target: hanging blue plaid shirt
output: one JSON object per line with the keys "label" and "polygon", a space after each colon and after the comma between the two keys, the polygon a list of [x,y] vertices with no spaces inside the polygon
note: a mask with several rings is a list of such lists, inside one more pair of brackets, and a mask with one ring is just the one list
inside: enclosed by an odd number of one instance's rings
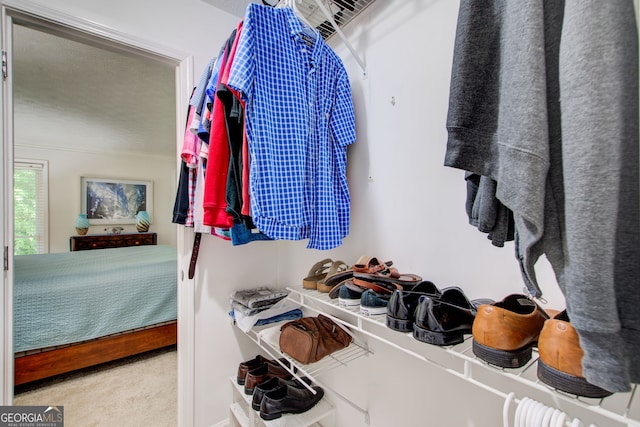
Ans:
{"label": "hanging blue plaid shirt", "polygon": [[242,31],[231,69],[228,84],[241,93],[246,106],[246,130],[249,143],[251,215],[256,226],[265,234],[274,239],[299,240],[309,238],[308,249],[331,249],[340,245],[349,232],[350,222],[350,198],[346,175],[346,147],[355,141],[355,118],[349,80],[341,60],[326,44],[318,34],[304,28],[291,8],[273,8],[253,3],[247,7]]}

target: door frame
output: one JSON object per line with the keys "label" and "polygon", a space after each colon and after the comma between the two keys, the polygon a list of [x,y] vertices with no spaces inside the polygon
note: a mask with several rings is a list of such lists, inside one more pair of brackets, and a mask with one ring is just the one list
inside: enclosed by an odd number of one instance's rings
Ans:
{"label": "door frame", "polygon": [[[13,401],[13,210],[13,100],[11,48],[12,26],[17,23],[43,29],[54,30],[56,34],[90,43],[139,55],[175,66],[176,104],[176,153],[181,151],[188,101],[193,85],[193,56],[120,32],[112,28],[23,0],[1,0],[0,4],[2,8],[0,26],[1,47],[7,58],[6,68],[9,75],[3,81],[0,89],[2,100],[0,107],[0,129],[2,133],[3,149],[0,154],[3,199],[0,203],[0,211],[3,227],[0,239],[5,252],[3,283],[0,305],[0,316],[3,320],[0,358],[3,366],[0,376],[3,385],[0,394],[3,405],[11,405]],[[184,259],[179,255],[189,253],[191,237],[184,227],[177,227],[178,279],[178,426],[193,426],[194,414],[194,355],[195,346],[194,333],[194,285],[183,272],[188,269],[188,259]],[[180,157],[176,155],[177,171],[180,165]]]}

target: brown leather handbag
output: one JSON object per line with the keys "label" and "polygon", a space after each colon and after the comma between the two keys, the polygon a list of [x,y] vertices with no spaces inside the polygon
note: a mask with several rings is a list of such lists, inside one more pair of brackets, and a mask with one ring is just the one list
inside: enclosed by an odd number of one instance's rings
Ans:
{"label": "brown leather handbag", "polygon": [[280,350],[299,362],[305,364],[313,363],[336,351],[347,347],[352,342],[352,336],[328,317],[320,314],[316,317],[305,317],[285,323],[281,328],[281,334],[279,340]]}

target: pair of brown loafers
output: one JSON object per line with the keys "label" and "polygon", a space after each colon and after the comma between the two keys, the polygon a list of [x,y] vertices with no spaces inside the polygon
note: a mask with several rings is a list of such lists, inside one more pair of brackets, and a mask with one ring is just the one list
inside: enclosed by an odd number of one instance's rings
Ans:
{"label": "pair of brown loafers", "polygon": [[562,391],[585,397],[605,397],[612,393],[587,382],[583,375],[582,366],[583,351],[580,346],[578,334],[569,322],[566,310],[552,317],[536,303],[525,295],[513,294],[496,303],[480,306],[472,327],[473,341],[473,354],[490,364],[506,368],[518,368],[523,366],[531,359],[533,346],[538,346],[539,359],[537,367],[539,379],[546,384]]}
{"label": "pair of brown loafers", "polygon": [[258,354],[255,358],[239,363],[237,374],[237,383],[244,386],[244,393],[248,395],[252,395],[256,387],[272,378],[279,378],[289,380],[294,376],[285,368],[279,362],[290,368],[290,364],[284,357],[278,361],[268,359]]}
{"label": "pair of brown loafers", "polygon": [[584,377],[582,369],[582,360],[584,353],[580,346],[578,333],[570,323],[566,310],[545,322],[538,340],[538,347],[539,357],[537,367],[537,376],[542,382],[560,390],[580,396],[599,398],[608,396],[612,393],[588,382]]}

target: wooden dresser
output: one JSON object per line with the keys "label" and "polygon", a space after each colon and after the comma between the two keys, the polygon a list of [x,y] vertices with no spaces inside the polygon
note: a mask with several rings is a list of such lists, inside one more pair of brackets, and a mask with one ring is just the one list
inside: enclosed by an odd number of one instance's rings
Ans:
{"label": "wooden dresser", "polygon": [[70,251],[75,251],[122,247],[148,245],[157,245],[157,233],[133,233],[111,234],[101,234],[78,236],[70,236]]}

